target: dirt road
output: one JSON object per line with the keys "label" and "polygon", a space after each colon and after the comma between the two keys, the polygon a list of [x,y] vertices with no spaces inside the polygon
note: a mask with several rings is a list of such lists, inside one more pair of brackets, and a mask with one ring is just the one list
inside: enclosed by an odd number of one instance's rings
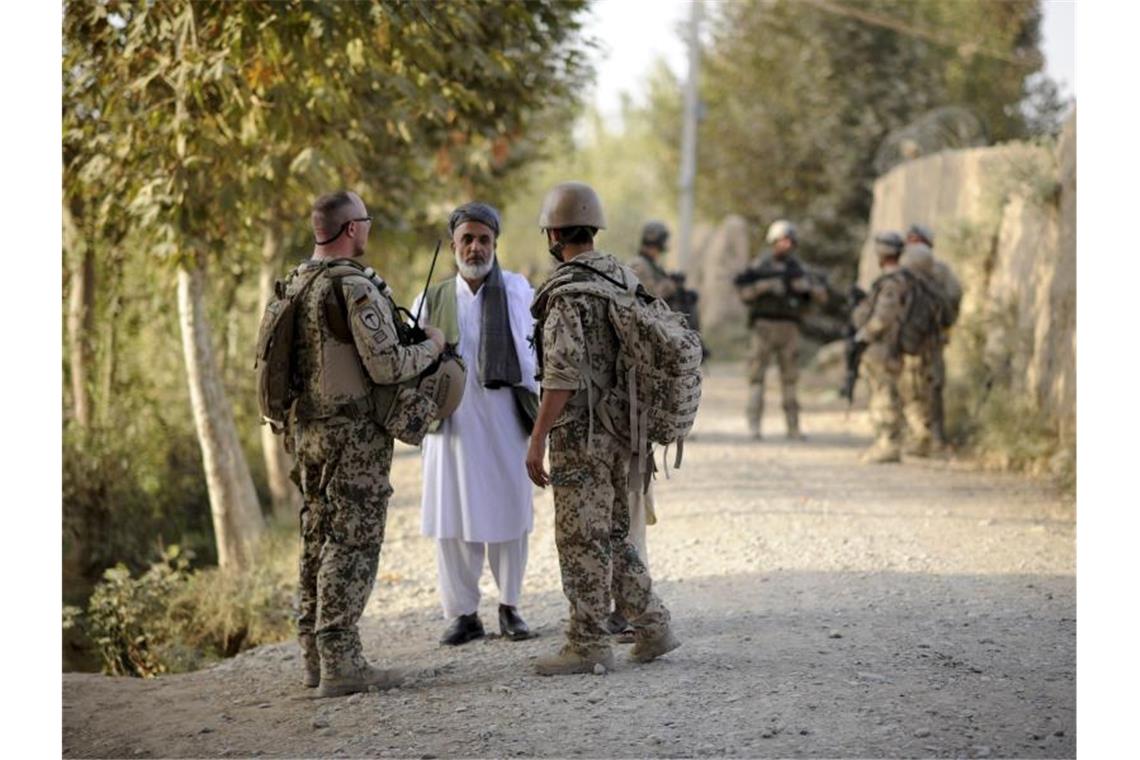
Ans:
{"label": "dirt road", "polygon": [[[858,451],[870,440],[865,411],[845,418],[831,391],[804,392],[806,443],[785,443],[777,398],[769,401],[768,440],[747,441],[741,412],[745,391],[739,366],[716,366],[706,382],[704,403],[682,469],[656,484],[660,523],[649,529],[650,564],[658,591],[672,611],[682,648],[657,662],[638,666],[625,661],[621,646],[616,672],[549,679],[531,674],[532,659],[557,647],[567,606],[559,588],[549,492],[539,495],[522,613],[541,636],[518,644],[494,638],[447,650],[436,643],[444,624],[436,601],[434,546],[418,534],[419,458],[412,449],[398,455],[393,473],[396,490],[376,589],[361,627],[367,656],[380,663],[417,668],[422,675],[398,691],[316,701],[300,685],[299,649],[292,643],[263,647],[206,671],[145,681],[69,673],[63,677],[64,757],[375,756],[417,757],[485,756],[1066,757],[1075,756],[1075,532],[1073,504],[1039,480],[975,472],[952,463],[920,461],[869,468],[857,464]],[[494,623],[496,602],[487,572],[483,621]]]}

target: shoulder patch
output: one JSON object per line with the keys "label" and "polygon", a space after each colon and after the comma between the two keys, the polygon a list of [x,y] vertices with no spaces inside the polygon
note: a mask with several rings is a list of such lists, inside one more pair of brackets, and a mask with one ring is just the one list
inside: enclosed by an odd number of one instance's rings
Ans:
{"label": "shoulder patch", "polygon": [[382,325],[382,321],[379,313],[375,306],[368,306],[359,312],[359,317],[364,327],[373,332],[379,331]]}

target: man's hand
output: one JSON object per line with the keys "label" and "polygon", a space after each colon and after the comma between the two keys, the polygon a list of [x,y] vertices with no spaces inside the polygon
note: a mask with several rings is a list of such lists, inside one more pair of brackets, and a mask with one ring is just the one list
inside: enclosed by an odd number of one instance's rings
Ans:
{"label": "man's hand", "polygon": [[429,325],[424,328],[424,332],[435,345],[438,353],[442,352],[445,344],[445,338],[443,333],[439,328]]}
{"label": "man's hand", "polygon": [[545,436],[538,436],[532,435],[526,457],[526,467],[530,480],[536,485],[543,488],[550,483],[549,476],[544,467],[544,462],[546,445]]}
{"label": "man's hand", "polygon": [[793,292],[801,294],[810,292],[812,288],[807,278],[801,277],[792,280],[790,284]]}

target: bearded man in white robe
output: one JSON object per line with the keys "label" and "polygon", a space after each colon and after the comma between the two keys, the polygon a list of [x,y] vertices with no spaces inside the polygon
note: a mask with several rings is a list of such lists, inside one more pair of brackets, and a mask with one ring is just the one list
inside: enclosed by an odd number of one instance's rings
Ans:
{"label": "bearded man in white robe", "polygon": [[528,553],[528,536],[533,527],[532,488],[524,465],[527,445],[537,406],[536,358],[528,340],[534,329],[529,309],[534,291],[522,275],[500,269],[495,255],[501,220],[497,211],[487,204],[473,202],[458,207],[449,217],[450,244],[459,274],[429,288],[416,302],[424,301],[419,324],[441,328],[448,343],[456,344],[467,368],[463,399],[457,410],[423,441],[422,533],[436,540],[441,602],[448,624],[440,643],[455,646],[485,636],[478,612],[480,599],[479,582],[486,557],[499,591],[498,615],[501,635],[514,641],[530,637],[530,631],[517,610]]}

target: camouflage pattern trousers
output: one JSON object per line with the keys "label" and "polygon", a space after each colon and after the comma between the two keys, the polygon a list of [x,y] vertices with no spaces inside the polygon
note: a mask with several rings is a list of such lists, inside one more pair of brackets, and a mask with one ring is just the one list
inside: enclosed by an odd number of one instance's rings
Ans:
{"label": "camouflage pattern trousers", "polygon": [[870,388],[869,411],[876,445],[896,449],[901,445],[904,427],[903,409],[900,391],[900,379],[902,364],[900,357],[890,355],[889,349],[883,343],[874,343],[869,346],[864,354],[862,363]]}
{"label": "camouflage pattern trousers", "polygon": [[298,424],[295,440],[297,464],[304,501],[300,517],[301,534],[299,636],[316,635],[322,652],[344,661],[359,659],[361,650],[357,624],[374,584],[386,521],[387,504],[392,491],[388,476],[392,464],[393,441],[372,419],[335,417]]}
{"label": "camouflage pattern trousers", "polygon": [[776,320],[758,319],[752,324],[748,371],[748,375],[751,386],[746,416],[750,427],[758,429],[763,414],[765,377],[771,363],[774,358],[779,368],[783,405],[789,424],[798,419],[799,406],[796,394],[796,386],[799,374],[798,353],[800,330],[798,323],[790,320]]}
{"label": "camouflage pattern trousers", "polygon": [[902,400],[908,435],[917,442],[944,442],[944,431],[942,397],[945,380],[945,371],[942,341],[933,342],[921,355],[903,357],[899,388]]}
{"label": "camouflage pattern trousers", "polygon": [[584,424],[573,422],[556,427],[550,434],[550,463],[555,509],[555,536],[564,593],[570,604],[566,649],[592,659],[610,650],[609,637],[602,626],[610,611],[611,596],[616,609],[632,624],[639,639],[655,637],[667,628],[671,615],[653,591],[651,576],[629,536],[630,521],[629,502],[629,454],[618,440],[607,433],[595,431],[592,452],[588,448],[589,435]]}

